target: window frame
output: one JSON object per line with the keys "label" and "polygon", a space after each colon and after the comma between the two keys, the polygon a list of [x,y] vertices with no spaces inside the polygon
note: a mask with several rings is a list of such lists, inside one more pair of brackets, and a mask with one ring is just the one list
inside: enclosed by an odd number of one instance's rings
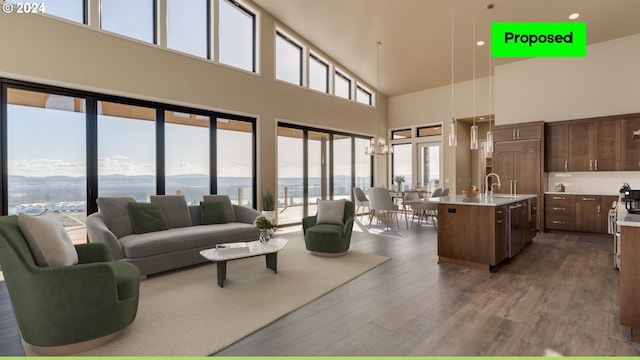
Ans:
{"label": "window frame", "polygon": [[[291,84],[297,85],[303,87],[305,82],[304,78],[305,70],[304,64],[305,52],[305,46],[301,45],[301,42],[294,40],[294,38],[282,30],[276,28],[275,39],[274,43],[276,44],[275,55],[275,68],[274,72],[276,80],[285,82]],[[278,61],[277,46],[278,37],[279,38],[285,41],[289,44],[296,48],[299,52],[298,64],[299,66],[298,83],[294,83],[284,79],[279,79],[277,76]]]}
{"label": "window frame", "polygon": [[[373,106],[373,96],[372,92],[367,90],[364,86],[358,83],[357,85],[356,83],[356,102],[367,105],[372,106]],[[359,92],[357,91],[360,91],[364,93],[368,98],[368,102],[363,102],[358,100],[358,96]]]}
{"label": "window frame", "polygon": [[[353,100],[352,88],[353,86],[353,81],[351,78],[344,74],[344,72],[336,68],[334,71],[334,85],[333,94],[338,97],[349,100]],[[348,97],[341,96],[336,93],[336,82],[335,80],[337,77],[347,81],[348,85]]]}
{"label": "window frame", "polygon": [[308,84],[310,89],[321,92],[326,94],[330,94],[330,79],[331,67],[330,63],[322,59],[322,58],[310,51],[309,54],[309,62],[315,61],[322,66],[326,67],[325,84],[325,90],[321,90],[317,89],[311,87],[311,83],[310,79],[311,75],[311,65],[309,65],[309,79]]}
{"label": "window frame", "polygon": [[8,209],[8,194],[7,127],[7,92],[9,88],[40,92],[44,92],[86,99],[86,156],[87,186],[86,207],[87,215],[97,212],[98,182],[98,101],[103,101],[135,106],[154,108],[156,112],[155,129],[156,155],[156,194],[165,195],[165,167],[164,156],[165,152],[164,119],[164,111],[170,111],[209,116],[211,122],[210,129],[210,194],[217,194],[217,177],[218,172],[216,160],[217,154],[215,148],[216,140],[216,126],[218,118],[248,122],[251,123],[252,133],[252,182],[253,194],[251,195],[253,207],[257,207],[257,119],[252,117],[230,113],[226,113],[137,99],[91,92],[3,78],[0,79],[0,215],[7,215]]}
{"label": "window frame", "polygon": [[[249,71],[253,73],[258,73],[257,67],[258,68],[257,61],[259,57],[258,52],[257,37],[258,39],[258,20],[259,12],[239,1],[235,0],[216,0],[219,1],[225,1],[231,5],[234,6],[251,18],[252,28],[252,69]],[[217,36],[216,41],[216,63],[232,67],[238,69],[247,70],[230,64],[224,63],[220,61],[220,11],[218,11],[215,17],[217,30],[216,32]]]}

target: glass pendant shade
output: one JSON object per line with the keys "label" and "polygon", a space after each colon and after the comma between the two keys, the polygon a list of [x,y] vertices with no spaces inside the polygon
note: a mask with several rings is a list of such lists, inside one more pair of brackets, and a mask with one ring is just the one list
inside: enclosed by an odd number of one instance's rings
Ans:
{"label": "glass pendant shade", "polygon": [[453,117],[452,116],[449,122],[449,146],[457,146],[457,120]]}
{"label": "glass pendant shade", "polygon": [[493,153],[493,146],[494,148],[493,142],[494,144],[493,135],[493,131],[489,130],[487,133],[486,140],[486,152],[489,153]]}
{"label": "glass pendant shade", "polygon": [[471,126],[470,133],[470,144],[471,150],[477,150],[479,147],[479,142],[478,125],[475,125],[475,124]]}

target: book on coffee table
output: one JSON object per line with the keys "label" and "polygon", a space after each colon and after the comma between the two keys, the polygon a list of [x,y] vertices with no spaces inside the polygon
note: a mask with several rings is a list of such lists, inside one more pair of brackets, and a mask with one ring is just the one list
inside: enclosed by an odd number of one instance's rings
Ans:
{"label": "book on coffee table", "polygon": [[228,243],[220,244],[216,245],[216,249],[219,254],[224,255],[240,254],[249,252],[249,245],[245,242],[239,242],[237,243]]}

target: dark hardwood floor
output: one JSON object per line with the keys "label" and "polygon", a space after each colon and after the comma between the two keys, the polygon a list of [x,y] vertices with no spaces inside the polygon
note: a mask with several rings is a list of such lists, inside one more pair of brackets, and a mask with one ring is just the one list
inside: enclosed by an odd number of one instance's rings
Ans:
{"label": "dark hardwood floor", "polygon": [[[640,345],[629,341],[629,329],[619,324],[619,272],[613,269],[612,242],[610,238],[571,235],[539,234],[532,244],[496,273],[483,273],[454,266],[437,264],[436,233],[431,225],[407,230],[401,222],[398,236],[374,236],[355,230],[350,249],[389,256],[391,260],[215,354],[228,356],[345,355],[416,355],[543,355],[546,349],[552,349],[566,355],[640,355]],[[0,355],[20,355],[22,350],[17,329],[3,281],[0,285]]]}

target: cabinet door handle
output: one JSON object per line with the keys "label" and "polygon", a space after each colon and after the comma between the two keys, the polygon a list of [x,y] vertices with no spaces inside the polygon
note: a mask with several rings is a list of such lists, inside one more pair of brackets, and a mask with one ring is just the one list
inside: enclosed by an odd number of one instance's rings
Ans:
{"label": "cabinet door handle", "polygon": [[593,160],[590,160],[589,163],[589,171],[593,171]]}
{"label": "cabinet door handle", "polygon": [[499,220],[495,223],[500,224],[504,223],[503,222],[503,220]]}
{"label": "cabinet door handle", "polygon": [[567,171],[568,171],[568,162],[566,159],[564,162],[564,170]]}
{"label": "cabinet door handle", "polygon": [[513,194],[513,180],[510,180],[510,193],[509,193],[510,195]]}
{"label": "cabinet door handle", "polygon": [[597,200],[594,198],[588,197],[584,197],[580,200],[587,201],[593,201]]}
{"label": "cabinet door handle", "polygon": [[553,221],[554,224],[567,224],[565,222],[561,221]]}
{"label": "cabinet door handle", "polygon": [[516,137],[516,129],[513,129],[512,134],[512,139],[514,140],[518,139]]}
{"label": "cabinet door handle", "polygon": [[517,138],[519,141],[520,137],[520,132],[518,128],[516,131],[517,135]]}
{"label": "cabinet door handle", "polygon": [[517,195],[517,180],[514,180],[514,188],[513,195]]}
{"label": "cabinet door handle", "polygon": [[597,215],[600,215],[601,213],[601,205],[598,205],[597,208]]}
{"label": "cabinet door handle", "polygon": [[598,160],[594,160],[595,166],[595,171],[598,171]]}
{"label": "cabinet door handle", "polygon": [[565,200],[565,197],[561,196],[553,196],[552,199],[555,200]]}
{"label": "cabinet door handle", "polygon": [[566,211],[566,208],[554,207],[553,210],[556,211]]}

